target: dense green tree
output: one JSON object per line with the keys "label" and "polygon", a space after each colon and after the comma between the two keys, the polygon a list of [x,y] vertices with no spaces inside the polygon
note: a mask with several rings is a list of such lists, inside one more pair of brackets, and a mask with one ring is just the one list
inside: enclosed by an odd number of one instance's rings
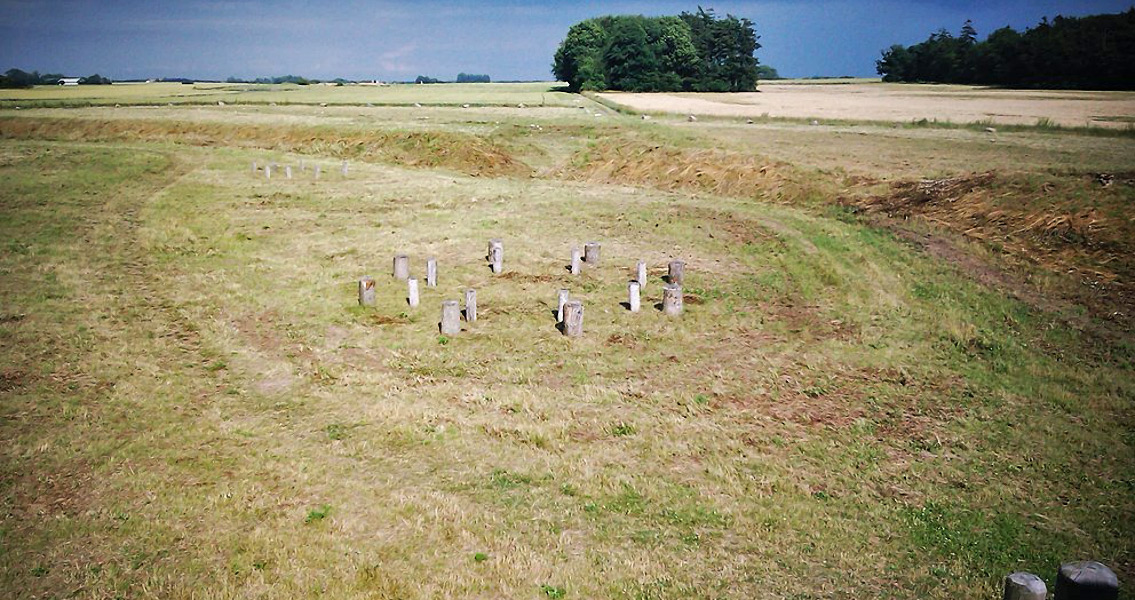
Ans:
{"label": "dense green tree", "polygon": [[458,83],[490,83],[491,79],[489,75],[485,74],[468,74],[463,72],[458,74],[456,81]]}

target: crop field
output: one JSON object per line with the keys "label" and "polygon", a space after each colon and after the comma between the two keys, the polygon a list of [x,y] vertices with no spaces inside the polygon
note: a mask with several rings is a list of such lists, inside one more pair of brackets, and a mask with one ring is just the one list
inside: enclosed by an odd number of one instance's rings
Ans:
{"label": "crop field", "polygon": [[[170,106],[171,92],[109,94],[94,102],[62,101],[55,89],[0,96],[0,585],[6,597],[151,598],[998,598],[1003,575],[1023,569],[1053,581],[1063,560],[1098,559],[1119,573],[1122,598],[1135,598],[1135,141],[1125,129],[997,128],[853,119],[708,118],[620,113],[608,100],[562,94],[547,83],[440,86],[362,87],[251,91]],[[477,289],[478,318],[451,336],[437,330],[442,300],[459,299]],[[685,261],[684,312],[675,318],[658,310],[669,260]],[[557,291],[563,287],[584,304],[584,335],[569,339],[556,328]],[[406,283],[390,276],[395,254],[406,254],[421,285],[421,306],[408,306]],[[638,260],[650,267],[640,313],[622,306]],[[601,260],[573,276],[567,269],[571,248],[601,242]],[[494,275],[484,259],[489,239],[504,241],[504,271]],[[376,306],[359,306],[356,282],[366,274],[376,278]],[[437,258],[438,286],[424,285],[426,258]]]}
{"label": "crop field", "polygon": [[797,81],[761,83],[758,92],[709,94],[703,93],[666,93],[644,94],[613,92],[601,94],[603,98],[642,112],[671,113],[754,118],[764,117],[833,120],[894,122],[903,123],[922,120],[959,124],[968,123],[1026,125],[1048,124],[1066,127],[1104,127],[1130,130],[1135,124],[1135,92],[1040,91],[995,89],[975,86],[892,84],[856,80],[844,82],[826,80],[819,83]]}

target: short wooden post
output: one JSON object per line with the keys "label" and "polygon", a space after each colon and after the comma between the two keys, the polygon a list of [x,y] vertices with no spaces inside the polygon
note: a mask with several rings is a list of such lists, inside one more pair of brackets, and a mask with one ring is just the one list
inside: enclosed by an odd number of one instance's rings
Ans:
{"label": "short wooden post", "polygon": [[420,301],[419,294],[419,286],[417,278],[407,278],[408,290],[408,303],[411,308],[415,308],[419,306]]}
{"label": "short wooden post", "polygon": [[636,281],[630,281],[628,284],[628,298],[629,310],[632,312],[639,312],[641,304],[640,291],[640,284]]}
{"label": "short wooden post", "polygon": [[347,176],[349,171],[348,162],[347,160],[343,160],[341,166],[341,171],[343,176],[345,177]]}
{"label": "short wooden post", "polygon": [[1035,574],[1024,572],[1015,572],[1005,577],[1004,586],[1003,600],[1047,600],[1047,589],[1043,580]]}
{"label": "short wooden post", "polygon": [[395,278],[405,280],[409,278],[409,260],[407,255],[396,255],[393,260],[393,275]]}
{"label": "short wooden post", "polygon": [[600,260],[600,251],[601,245],[597,242],[589,242],[585,244],[583,260],[590,265],[593,266],[598,264]]}
{"label": "short wooden post", "polygon": [[476,289],[467,289],[465,292],[465,320],[470,323],[477,321],[477,310]]}
{"label": "short wooden post", "polygon": [[581,250],[577,247],[572,247],[571,252],[570,273],[573,275],[579,275],[581,268]]}
{"label": "short wooden post", "polygon": [[292,179],[292,169],[290,165],[286,166],[285,167],[285,175],[286,179]]}
{"label": "short wooden post", "polygon": [[460,309],[458,300],[447,300],[442,302],[442,311],[440,325],[440,333],[444,335],[453,335],[460,332]]}
{"label": "short wooden post", "polygon": [[663,312],[668,315],[674,316],[682,314],[683,309],[683,302],[682,287],[675,284],[667,284],[663,290]]}
{"label": "short wooden post", "polygon": [[684,284],[684,271],[685,263],[680,260],[672,260],[668,266],[668,275],[669,283],[681,286]]}
{"label": "short wooden post", "polygon": [[318,180],[320,178],[321,172],[321,165],[317,164],[314,168],[314,179]]}
{"label": "short wooden post", "polygon": [[437,287],[437,263],[436,258],[430,257],[427,261],[427,266],[426,283],[427,287]]}
{"label": "short wooden post", "polygon": [[363,306],[374,306],[376,301],[376,295],[375,282],[373,278],[369,276],[363,276],[358,283],[358,296],[359,304]]}
{"label": "short wooden post", "polygon": [[564,335],[570,337],[580,337],[583,333],[583,304],[579,301],[570,301],[564,305],[563,332]]}
{"label": "short wooden post", "polygon": [[503,270],[503,242],[497,238],[489,241],[488,259],[491,265],[493,274],[500,274]]}
{"label": "short wooden post", "polygon": [[300,159],[299,162],[299,170],[302,172],[306,170],[306,166],[305,161],[304,159]]}
{"label": "short wooden post", "polygon": [[251,169],[254,173],[258,170],[258,166],[256,161],[252,161],[251,165]]}
{"label": "short wooden post", "polygon": [[563,322],[564,316],[564,307],[569,300],[569,289],[561,289],[558,291],[557,310],[557,323]]}
{"label": "short wooden post", "polygon": [[266,179],[271,179],[271,173],[272,169],[271,165],[266,165],[264,170]]}
{"label": "short wooden post", "polygon": [[1062,564],[1058,571],[1054,593],[1054,600],[1114,600],[1118,598],[1118,580],[1116,575],[1110,568],[1096,561],[1076,561]]}
{"label": "short wooden post", "polygon": [[647,267],[645,261],[638,261],[636,265],[636,280],[640,287],[640,289],[645,287],[647,282]]}

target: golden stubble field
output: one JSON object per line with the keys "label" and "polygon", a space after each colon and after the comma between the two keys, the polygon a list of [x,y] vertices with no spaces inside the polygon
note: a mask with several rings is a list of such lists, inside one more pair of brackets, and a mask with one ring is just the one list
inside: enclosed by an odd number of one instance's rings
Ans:
{"label": "golden stubble field", "polygon": [[1099,127],[1129,129],[1135,121],[1135,92],[1040,91],[996,89],[976,86],[863,83],[829,83],[825,84],[762,82],[757,92],[729,94],[684,93],[601,93],[601,97],[637,111],[688,114],[724,117],[757,118],[762,117],[856,121],[879,121],[905,123],[922,120],[961,124],[972,123],[1033,125],[1044,123],[1068,127]]}
{"label": "golden stubble field", "polygon": [[[362,90],[286,91],[269,102],[172,106],[137,95],[123,105],[0,109],[0,588],[12,597],[169,598],[678,598],[997,597],[1005,573],[1028,569],[1052,581],[1060,561],[1093,557],[1111,565],[1126,583],[1135,577],[1132,338],[1135,140],[1123,131],[917,127],[866,122],[812,125],[791,120],[637,118],[571,95],[542,107],[527,104],[549,88],[469,88],[500,102],[465,108],[460,86],[387,107]],[[395,253],[408,253],[417,277],[429,255],[439,260],[439,281],[413,310],[389,269]],[[477,288],[480,319],[450,337],[437,334],[440,302]],[[673,319],[656,310],[667,260],[687,261],[686,313]],[[585,303],[584,337],[560,336],[552,315],[560,287]],[[603,262],[575,277],[564,270],[572,245],[601,241]],[[651,266],[641,314],[620,306],[637,260]],[[488,238],[505,240],[505,272],[494,277],[483,259]],[[358,306],[355,282],[368,273],[378,280],[377,307]]]}

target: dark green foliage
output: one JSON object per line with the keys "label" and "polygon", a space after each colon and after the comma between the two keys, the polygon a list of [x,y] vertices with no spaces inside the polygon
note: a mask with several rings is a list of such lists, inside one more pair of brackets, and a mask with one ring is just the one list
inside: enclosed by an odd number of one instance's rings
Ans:
{"label": "dark green foliage", "polygon": [[[65,76],[61,74],[53,73],[40,74],[38,71],[28,72],[13,68],[0,75],[0,88],[29,88],[35,85],[57,85]],[[112,80],[96,75],[83,79],[80,83],[101,83],[110,84]]]}
{"label": "dark green foliage", "polygon": [[97,74],[96,74],[80,79],[79,83],[83,85],[108,85],[112,83],[110,79]]}
{"label": "dark green foliage", "polygon": [[753,54],[759,46],[751,21],[734,17],[717,18],[712,12],[700,9],[696,14],[684,13],[676,17],[608,16],[591,19],[573,25],[555,54],[552,71],[558,79],[567,83],[570,91],[611,89],[629,91],[750,91],[756,88],[758,63]]}
{"label": "dark green foliage", "polygon": [[490,83],[491,79],[489,75],[485,74],[475,74],[459,73],[456,79],[456,83]]}
{"label": "dark green foliage", "polygon": [[1008,27],[994,31],[985,41],[977,42],[977,33],[970,21],[966,21],[957,38],[944,30],[933,33],[927,40],[909,47],[895,45],[883,51],[882,58],[876,62],[877,72],[888,82],[925,82],[1000,85],[1012,87],[1074,89],[1135,89],[1135,7],[1123,13],[1071,18],[1058,16],[1051,22],[1046,19],[1022,34]]}
{"label": "dark green foliage", "polygon": [[427,84],[440,83],[440,80],[429,76],[420,75],[415,79],[415,83],[420,84]]}

